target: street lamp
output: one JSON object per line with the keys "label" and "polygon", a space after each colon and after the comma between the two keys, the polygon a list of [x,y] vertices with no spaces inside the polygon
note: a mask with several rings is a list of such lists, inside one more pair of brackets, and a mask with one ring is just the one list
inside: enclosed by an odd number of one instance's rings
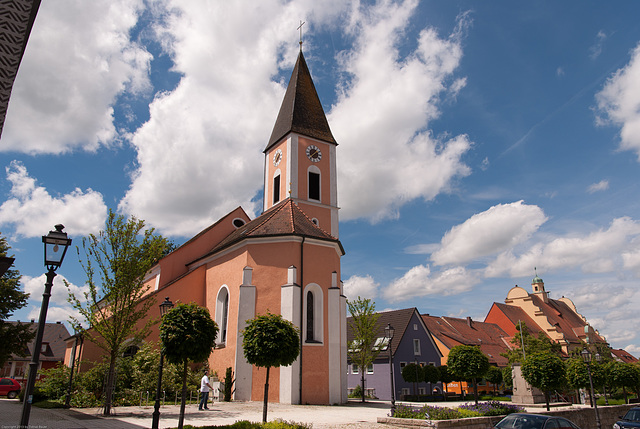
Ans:
{"label": "street lamp", "polygon": [[45,290],[43,296],[35,343],[32,353],[32,359],[29,365],[29,372],[23,400],[23,406],[20,427],[28,427],[34,387],[38,368],[42,342],[50,296],[56,269],[61,266],[68,247],[70,246],[72,241],[63,230],[64,226],[60,224],[55,226],[56,231],[50,231],[48,235],[41,238],[44,244],[44,255],[45,265],[48,269],[46,276]]}
{"label": "street lamp", "polygon": [[[581,353],[582,358],[587,365],[588,372],[590,385],[590,391],[592,407],[594,407],[596,419],[596,424],[598,429],[601,429],[601,424],[598,410],[596,400],[595,402],[591,369],[591,365],[592,355],[586,347]],[[599,353],[596,353],[595,358],[598,363],[601,359]]]}
{"label": "street lamp", "polygon": [[[160,410],[160,399],[162,379],[163,365],[163,358],[164,358],[161,347],[160,351],[160,355],[159,374],[158,378],[154,408],[152,423],[152,429],[158,429],[159,425]],[[160,307],[161,319],[168,311],[172,309],[174,305],[169,299],[169,297],[166,297],[164,302],[163,302],[158,306]]]}
{"label": "street lamp", "polygon": [[388,339],[389,362],[390,368],[390,376],[391,398],[391,416],[393,417],[395,413],[395,390],[394,385],[393,362],[393,358],[391,344],[395,331],[393,327],[389,323],[385,328],[385,335]]}

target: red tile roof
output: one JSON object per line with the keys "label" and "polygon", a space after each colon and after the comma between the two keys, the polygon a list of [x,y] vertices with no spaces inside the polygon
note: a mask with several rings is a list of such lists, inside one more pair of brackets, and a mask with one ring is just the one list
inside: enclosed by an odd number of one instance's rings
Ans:
{"label": "red tile roof", "polygon": [[636,358],[625,350],[621,349],[611,349],[611,352],[617,360],[627,363],[632,363],[639,362],[639,359]]}
{"label": "red tile roof", "polygon": [[250,238],[285,236],[299,236],[337,243],[344,255],[344,250],[339,240],[316,225],[295,203],[293,199],[289,198],[279,204],[271,208],[255,219],[238,228],[217,244],[205,255],[201,259],[220,251],[241,241]]}
{"label": "red tile roof", "polygon": [[463,319],[448,317],[439,317],[427,315],[422,315],[422,318],[430,332],[449,349],[457,345],[478,345],[482,351],[489,359],[490,363],[499,366],[506,366],[508,362],[507,358],[500,355],[510,350],[507,344],[508,334],[496,324],[483,322],[474,321],[470,318]]}

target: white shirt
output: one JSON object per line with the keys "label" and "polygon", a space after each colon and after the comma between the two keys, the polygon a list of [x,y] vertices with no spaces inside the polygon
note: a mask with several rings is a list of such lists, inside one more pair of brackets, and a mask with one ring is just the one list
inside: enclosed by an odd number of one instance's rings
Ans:
{"label": "white shirt", "polygon": [[209,379],[207,375],[206,374],[202,377],[201,382],[201,392],[209,392],[209,388],[208,383],[209,385]]}

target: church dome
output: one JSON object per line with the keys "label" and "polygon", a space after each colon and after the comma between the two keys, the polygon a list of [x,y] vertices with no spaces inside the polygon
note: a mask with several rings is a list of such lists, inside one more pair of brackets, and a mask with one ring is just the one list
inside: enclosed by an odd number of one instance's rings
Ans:
{"label": "church dome", "polygon": [[532,280],[532,285],[535,284],[537,284],[544,283],[542,279],[538,276],[536,275]]}

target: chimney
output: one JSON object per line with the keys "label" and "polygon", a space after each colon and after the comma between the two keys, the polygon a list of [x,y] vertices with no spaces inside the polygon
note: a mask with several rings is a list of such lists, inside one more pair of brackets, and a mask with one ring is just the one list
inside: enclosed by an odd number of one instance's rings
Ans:
{"label": "chimney", "polygon": [[472,321],[471,317],[467,316],[466,321],[467,319],[467,323],[469,327],[473,327],[472,325]]}

